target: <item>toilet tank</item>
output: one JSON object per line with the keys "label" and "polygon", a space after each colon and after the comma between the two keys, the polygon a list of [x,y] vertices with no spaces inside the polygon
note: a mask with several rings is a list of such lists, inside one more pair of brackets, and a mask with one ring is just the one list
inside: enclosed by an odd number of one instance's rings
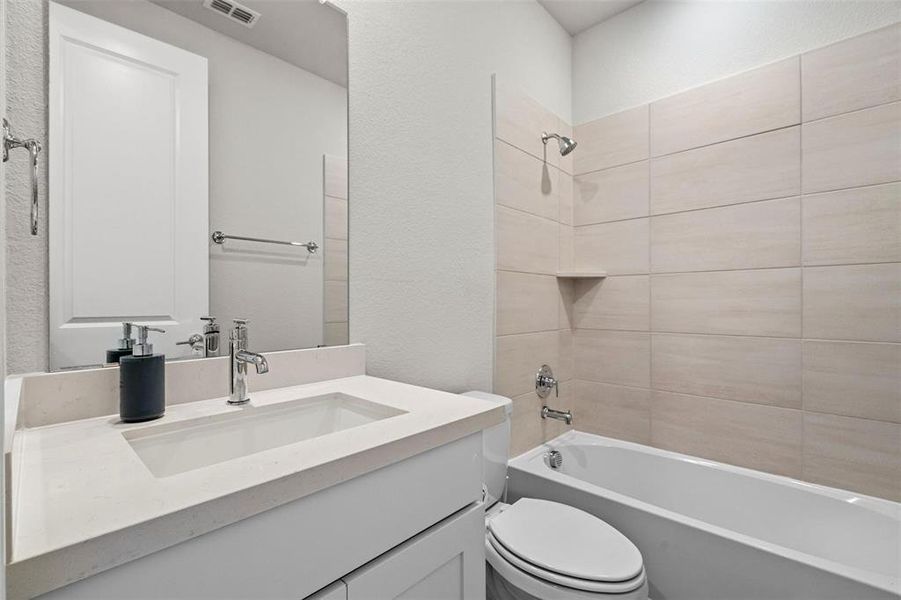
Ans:
{"label": "toilet tank", "polygon": [[482,477],[486,492],[486,504],[489,506],[501,499],[505,487],[511,428],[512,402],[509,398],[480,391],[471,391],[462,395],[479,399],[504,406],[506,416],[503,422],[483,431],[483,462]]}

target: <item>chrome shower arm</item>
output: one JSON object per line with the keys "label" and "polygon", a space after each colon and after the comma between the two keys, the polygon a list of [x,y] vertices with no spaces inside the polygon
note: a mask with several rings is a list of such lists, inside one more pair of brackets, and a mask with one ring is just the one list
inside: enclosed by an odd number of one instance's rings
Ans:
{"label": "chrome shower arm", "polygon": [[542,141],[545,146],[547,145],[549,139],[553,138],[557,140],[561,156],[566,156],[574,150],[578,144],[571,138],[552,132],[542,132]]}

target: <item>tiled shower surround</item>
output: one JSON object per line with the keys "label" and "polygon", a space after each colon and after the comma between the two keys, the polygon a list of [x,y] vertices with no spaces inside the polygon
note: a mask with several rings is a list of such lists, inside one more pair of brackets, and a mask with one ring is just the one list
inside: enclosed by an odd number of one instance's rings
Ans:
{"label": "tiled shower surround", "polygon": [[561,157],[554,142],[545,150],[540,138],[542,131],[555,131],[571,137],[571,127],[526,96],[496,80],[495,85],[495,225],[497,260],[495,369],[494,388],[496,393],[513,398],[511,451],[517,454],[561,433],[564,428],[558,421],[542,421],[538,416],[542,403],[534,391],[534,377],[542,364],[550,364],[559,383],[560,397],[548,399],[552,406],[570,406],[573,401],[572,329],[568,310],[571,300],[567,283],[559,285],[555,273],[571,264],[573,156]]}
{"label": "tiled shower surround", "polygon": [[[572,155],[572,198],[568,197],[570,166],[549,146],[547,168],[541,162],[540,132],[556,119],[535,103],[498,85],[496,104],[496,189],[498,274],[495,391],[515,397],[514,453],[554,436],[560,428],[542,429],[532,386],[533,372],[545,361],[562,374],[561,397],[552,404],[573,409],[577,429],[896,500],[901,499],[901,101],[901,26],[889,27],[574,127],[578,147]],[[609,277],[599,280],[555,280],[555,270],[606,270]]]}

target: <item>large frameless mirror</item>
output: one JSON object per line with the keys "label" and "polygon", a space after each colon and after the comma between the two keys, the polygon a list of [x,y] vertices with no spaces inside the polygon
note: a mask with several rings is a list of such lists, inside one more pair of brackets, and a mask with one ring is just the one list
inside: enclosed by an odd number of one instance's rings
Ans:
{"label": "large frameless mirror", "polygon": [[52,370],[109,363],[106,351],[129,345],[126,323],[145,324],[166,331],[151,334],[154,350],[172,358],[215,356],[228,352],[228,333],[234,319],[247,319],[252,349],[261,352],[347,343],[347,211],[347,28],[345,15],[331,5],[312,0],[65,0],[51,3],[49,47],[50,365]]}

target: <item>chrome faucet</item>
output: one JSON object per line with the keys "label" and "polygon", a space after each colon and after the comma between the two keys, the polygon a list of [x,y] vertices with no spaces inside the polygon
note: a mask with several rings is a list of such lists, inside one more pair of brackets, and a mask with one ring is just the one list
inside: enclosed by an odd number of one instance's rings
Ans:
{"label": "chrome faucet", "polygon": [[549,419],[548,418],[562,421],[569,425],[571,425],[573,421],[573,416],[570,410],[566,410],[564,411],[553,409],[545,405],[541,410],[541,418],[544,419]]}
{"label": "chrome faucet", "polygon": [[229,404],[238,405],[247,403],[250,399],[247,393],[247,387],[246,376],[248,363],[253,364],[258,374],[267,373],[269,369],[267,360],[263,355],[247,350],[248,335],[247,330],[247,319],[234,319],[234,327],[230,335],[230,363],[231,371]]}

